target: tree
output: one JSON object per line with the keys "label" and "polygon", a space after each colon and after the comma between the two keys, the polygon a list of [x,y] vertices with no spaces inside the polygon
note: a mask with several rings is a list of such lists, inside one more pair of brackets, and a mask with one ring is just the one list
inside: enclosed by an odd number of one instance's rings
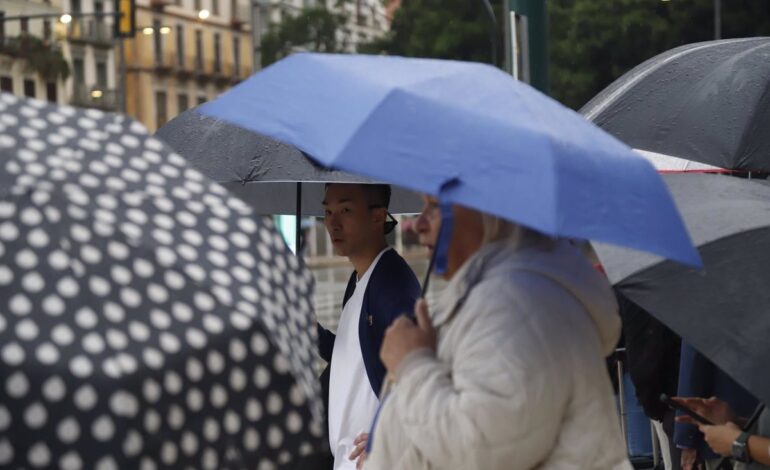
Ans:
{"label": "tree", "polygon": [[298,50],[325,52],[343,52],[344,46],[340,39],[338,32],[346,22],[346,18],[344,14],[332,12],[321,6],[317,6],[303,9],[297,16],[287,18],[279,24],[271,25],[269,31],[262,39],[262,66],[264,67]]}
{"label": "tree", "polygon": [[[369,44],[360,46],[358,51],[377,54],[381,53],[411,57],[427,57],[493,63],[500,61],[500,51],[496,59],[492,57],[492,38],[494,38],[496,50],[502,51],[502,30],[499,24],[495,27],[491,22],[482,0],[404,0],[400,8],[396,10],[389,34]],[[499,16],[502,0],[493,0],[491,4]]]}
{"label": "tree", "polygon": [[[578,109],[606,86],[632,68],[653,56],[680,45],[712,39],[714,35],[713,16],[713,0],[673,0],[669,2],[654,0],[548,0],[551,95],[566,105]],[[464,60],[501,64],[500,57],[493,59],[491,54],[490,31],[498,42],[497,50],[502,52],[502,20],[505,14],[501,0],[491,1],[498,18],[497,30],[492,27],[481,0],[405,0],[396,12],[389,35],[358,50],[371,53]],[[723,38],[770,35],[770,0],[730,0],[722,2]]]}
{"label": "tree", "polygon": [[[689,43],[711,40],[714,36],[714,0],[678,0],[667,2],[640,0],[551,0],[549,4],[551,64],[550,71],[552,95],[566,105],[578,109],[604,88],[632,68],[650,58],[667,50]],[[731,0],[722,2],[722,37],[727,38],[768,35],[770,31],[770,3],[766,0]]]}

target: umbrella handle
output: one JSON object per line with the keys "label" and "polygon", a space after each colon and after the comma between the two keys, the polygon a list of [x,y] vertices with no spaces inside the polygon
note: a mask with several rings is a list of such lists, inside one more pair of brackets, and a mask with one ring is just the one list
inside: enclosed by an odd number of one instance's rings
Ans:
{"label": "umbrella handle", "polygon": [[439,205],[441,213],[441,224],[437,239],[425,277],[422,290],[422,296],[424,299],[428,291],[429,283],[432,271],[435,269],[436,273],[441,274],[446,272],[448,261],[448,250],[453,230],[454,222],[452,207],[451,203],[441,202]]}

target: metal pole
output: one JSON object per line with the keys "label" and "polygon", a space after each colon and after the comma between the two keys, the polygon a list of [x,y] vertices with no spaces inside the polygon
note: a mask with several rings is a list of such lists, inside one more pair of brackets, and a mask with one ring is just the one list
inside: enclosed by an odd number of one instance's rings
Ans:
{"label": "metal pole", "polygon": [[491,51],[491,63],[496,66],[498,62],[497,55],[497,22],[495,13],[493,8],[489,0],[482,0],[483,5],[484,3],[484,8],[490,21],[490,28],[489,35],[490,33]]}
{"label": "metal pole", "polygon": [[127,78],[125,48],[124,39],[119,37],[119,58],[120,62],[119,71],[119,82],[120,96],[119,109],[123,114],[127,114],[127,101],[126,97],[127,91],[127,83],[126,85]]}
{"label": "metal pole", "polygon": [[296,209],[295,238],[296,256],[300,257],[302,244],[301,239],[301,222],[302,194],[302,183],[298,182],[296,185]]}
{"label": "metal pole", "polygon": [[261,26],[262,20],[261,15],[263,14],[260,0],[252,0],[251,5],[252,9],[251,10],[252,54],[252,73],[261,69],[261,34],[262,36]]}
{"label": "metal pole", "polygon": [[721,0],[714,0],[714,35],[716,40],[722,39],[721,38],[722,33],[721,28]]}
{"label": "metal pole", "polygon": [[[624,376],[622,360],[618,356],[617,366],[618,388],[619,409],[621,417],[621,431],[624,441],[627,454],[629,450],[629,445],[627,433],[627,421],[624,398],[625,388],[623,382]],[[616,354],[618,354],[620,350],[616,350]]]}

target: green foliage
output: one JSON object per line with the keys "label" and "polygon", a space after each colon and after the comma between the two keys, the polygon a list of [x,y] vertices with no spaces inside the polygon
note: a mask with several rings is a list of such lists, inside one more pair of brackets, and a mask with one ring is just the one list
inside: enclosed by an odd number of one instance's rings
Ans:
{"label": "green foliage", "polygon": [[271,25],[269,32],[262,38],[262,66],[264,67],[290,54],[297,49],[322,52],[342,52],[345,46],[339,39],[338,31],[342,28],[346,21],[346,17],[342,14],[334,13],[323,7],[304,8],[296,17],[286,17],[282,23]]}
{"label": "green foliage", "polygon": [[[552,94],[556,99],[573,108],[579,108],[610,83],[635,66],[660,53],[681,45],[714,39],[714,0],[673,0],[666,2],[647,0],[550,0],[549,4],[550,24],[550,73]],[[770,31],[770,3],[766,0],[722,0],[722,38],[769,35]]]}
{"label": "green foliage", "polygon": [[12,56],[26,59],[29,70],[36,72],[46,81],[55,81],[60,78],[66,80],[70,74],[70,68],[61,50],[43,39],[27,34],[23,34],[15,38],[5,38],[2,47],[2,52]]}
{"label": "green foliage", "polygon": [[[493,63],[499,62],[502,55],[502,26],[494,27],[481,0],[404,0],[395,14],[389,34],[383,38],[359,47],[359,52],[417,57],[427,57]],[[492,0],[492,4],[499,19],[502,0]],[[498,57],[493,60],[491,40],[495,40]]]}
{"label": "green foliage", "polygon": [[[672,0],[665,2],[658,0],[542,0],[548,2],[551,94],[559,101],[576,109],[631,68],[656,55],[672,48],[689,43],[709,40],[714,37],[714,0]],[[361,52],[420,57],[428,57],[500,63],[502,54],[502,20],[504,14],[501,0],[491,1],[498,19],[498,30],[492,29],[481,0],[403,0],[402,6],[396,13],[390,34],[384,38],[359,48]],[[722,38],[770,35],[770,0],[722,0]],[[498,42],[498,60],[491,60],[490,29]]]}

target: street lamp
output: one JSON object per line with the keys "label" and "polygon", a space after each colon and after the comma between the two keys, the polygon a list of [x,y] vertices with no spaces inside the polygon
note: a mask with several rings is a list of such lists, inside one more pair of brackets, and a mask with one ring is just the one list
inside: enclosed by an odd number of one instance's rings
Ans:
{"label": "street lamp", "polygon": [[98,89],[94,89],[96,90],[92,90],[90,94],[92,98],[97,99],[101,98],[103,95],[103,91]]}
{"label": "street lamp", "polygon": [[72,16],[69,14],[64,14],[59,17],[59,21],[63,24],[70,24],[72,21]]}
{"label": "street lamp", "polygon": [[[149,36],[149,35],[153,35],[156,31],[154,27],[150,26],[141,27],[142,34]],[[171,26],[160,26],[157,31],[160,35],[167,35],[171,33]]]}
{"label": "street lamp", "polygon": [[210,17],[210,13],[209,10],[205,9],[203,9],[198,12],[198,18],[201,20],[205,20],[209,18]]}

